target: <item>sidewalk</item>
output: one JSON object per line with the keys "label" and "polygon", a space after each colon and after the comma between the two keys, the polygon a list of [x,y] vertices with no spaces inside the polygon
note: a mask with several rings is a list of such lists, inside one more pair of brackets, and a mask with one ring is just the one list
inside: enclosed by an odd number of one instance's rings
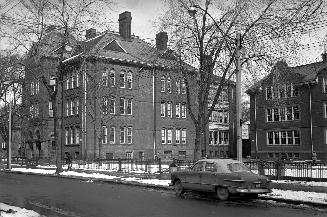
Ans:
{"label": "sidewalk", "polygon": [[[170,181],[169,174],[165,173],[164,174],[139,172],[135,173],[128,173],[113,171],[109,171],[98,169],[75,169],[72,171],[65,171],[60,173],[60,177],[65,178],[84,180],[88,182],[101,182],[134,185],[165,190],[173,190],[169,185]],[[318,206],[323,208],[327,208],[327,182],[310,182],[288,181],[283,180],[281,181],[273,181],[272,184],[273,191],[269,194],[259,196],[260,199],[269,200],[280,202]],[[30,169],[16,167],[6,172],[31,174],[36,175],[54,176],[55,168],[51,167],[46,167]]]}

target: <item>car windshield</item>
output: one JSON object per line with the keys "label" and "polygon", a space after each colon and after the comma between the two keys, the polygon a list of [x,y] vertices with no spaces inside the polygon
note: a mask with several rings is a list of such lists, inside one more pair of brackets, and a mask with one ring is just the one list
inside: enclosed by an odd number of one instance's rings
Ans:
{"label": "car windshield", "polygon": [[227,165],[229,170],[232,172],[250,172],[250,170],[242,163],[231,163]]}

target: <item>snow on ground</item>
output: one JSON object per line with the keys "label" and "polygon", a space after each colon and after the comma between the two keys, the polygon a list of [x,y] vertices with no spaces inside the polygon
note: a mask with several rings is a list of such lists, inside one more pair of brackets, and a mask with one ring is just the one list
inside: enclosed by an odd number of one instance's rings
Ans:
{"label": "snow on ground", "polygon": [[41,215],[35,212],[36,211],[26,210],[27,209],[12,206],[2,203],[0,203],[0,217],[35,217],[41,217]]}
{"label": "snow on ground", "polygon": [[[136,177],[133,177],[133,173],[129,173],[130,177],[126,178],[126,177],[115,176],[102,174],[96,172],[91,174],[88,170],[88,173],[71,171],[65,171],[60,174],[64,176],[69,176],[91,178],[96,178],[108,180],[119,180],[129,182],[139,183],[147,185],[164,186],[169,186],[170,180],[150,179],[144,179]],[[265,197],[272,198],[277,198],[301,201],[312,202],[327,204],[327,197],[325,193],[308,192],[300,191],[293,191],[287,190],[273,189],[272,193],[265,195]],[[48,174],[54,174],[56,170],[35,169],[17,168],[13,168],[12,171],[16,171],[29,173]],[[317,186],[327,186],[327,182],[306,182],[294,181],[281,180],[273,182],[287,183],[291,184],[293,183],[306,185]]]}
{"label": "snow on ground", "polygon": [[274,189],[273,188],[272,193],[265,195],[265,197],[269,197],[276,198],[292,200],[297,201],[313,202],[318,203],[327,204],[327,198],[326,193],[307,192],[301,191],[294,191],[286,190]]}
{"label": "snow on ground", "polygon": [[272,182],[277,183],[295,184],[303,185],[308,186],[316,186],[327,187],[327,182],[315,182],[311,181],[313,182],[302,181],[298,181],[282,180],[272,180]]}

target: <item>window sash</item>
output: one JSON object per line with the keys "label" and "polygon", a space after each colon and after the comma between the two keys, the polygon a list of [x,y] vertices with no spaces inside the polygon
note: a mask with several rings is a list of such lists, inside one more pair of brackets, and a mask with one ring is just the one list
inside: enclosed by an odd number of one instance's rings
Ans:
{"label": "window sash", "polygon": [[110,72],[110,78],[111,86],[114,87],[116,85],[115,72],[116,71],[112,70]]}
{"label": "window sash", "polygon": [[161,77],[161,83],[160,81],[161,87],[161,92],[165,92],[165,77],[163,77],[165,76]]}
{"label": "window sash", "polygon": [[175,116],[176,118],[180,118],[180,103],[176,103],[176,112]]}
{"label": "window sash", "polygon": [[75,127],[75,138],[76,136],[75,143],[78,144],[79,144],[80,136],[80,131],[79,127]]}
{"label": "window sash", "polygon": [[186,144],[186,129],[183,129],[182,132],[182,138],[181,141],[182,139],[182,144]]}
{"label": "window sash", "polygon": [[121,72],[119,76],[119,87],[121,88],[125,88],[125,72]]}
{"label": "window sash", "polygon": [[168,102],[167,105],[167,117],[170,117],[171,119],[172,115],[172,102]]}
{"label": "window sash", "polygon": [[166,114],[165,110],[166,106],[165,102],[161,102],[161,117],[165,117],[165,112]]}
{"label": "window sash", "polygon": [[166,144],[166,129],[164,128],[162,128],[161,132],[161,136],[162,140],[161,138],[162,142],[161,140],[162,144]]}
{"label": "window sash", "polygon": [[127,115],[132,115],[132,99],[127,99]]}
{"label": "window sash", "polygon": [[181,116],[182,118],[186,118],[186,105],[184,102],[181,106]]}
{"label": "window sash", "polygon": [[115,97],[112,96],[110,100],[110,114],[115,114]]}
{"label": "window sash", "polygon": [[108,132],[107,126],[102,126],[102,144],[107,144],[107,140]]}
{"label": "window sash", "polygon": [[180,144],[181,133],[181,129],[176,129],[175,142],[176,144]]}
{"label": "window sash", "polygon": [[172,129],[168,129],[167,132],[167,144],[172,144]]}
{"label": "window sash", "polygon": [[120,114],[123,115],[125,114],[125,98],[120,98]]}
{"label": "window sash", "polygon": [[120,127],[120,144],[125,144],[125,127]]}
{"label": "window sash", "polygon": [[127,127],[127,142],[128,144],[132,144],[132,127]]}
{"label": "window sash", "polygon": [[171,79],[169,76],[167,79],[167,92],[170,93],[171,93]]}
{"label": "window sash", "polygon": [[110,127],[110,144],[115,144],[115,127]]}
{"label": "window sash", "polygon": [[128,89],[132,89],[132,73],[130,72],[128,72],[127,79],[127,87]]}

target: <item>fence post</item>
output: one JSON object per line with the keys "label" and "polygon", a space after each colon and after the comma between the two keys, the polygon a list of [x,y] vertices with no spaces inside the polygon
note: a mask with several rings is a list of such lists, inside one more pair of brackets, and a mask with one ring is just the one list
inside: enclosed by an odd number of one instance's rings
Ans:
{"label": "fence post", "polygon": [[265,175],[264,166],[264,162],[261,160],[260,160],[258,165],[258,169],[259,175]]}
{"label": "fence post", "polygon": [[118,170],[119,172],[122,171],[122,162],[120,157],[118,160]]}
{"label": "fence post", "polygon": [[159,172],[161,175],[162,171],[161,158],[158,159],[159,167]]}

